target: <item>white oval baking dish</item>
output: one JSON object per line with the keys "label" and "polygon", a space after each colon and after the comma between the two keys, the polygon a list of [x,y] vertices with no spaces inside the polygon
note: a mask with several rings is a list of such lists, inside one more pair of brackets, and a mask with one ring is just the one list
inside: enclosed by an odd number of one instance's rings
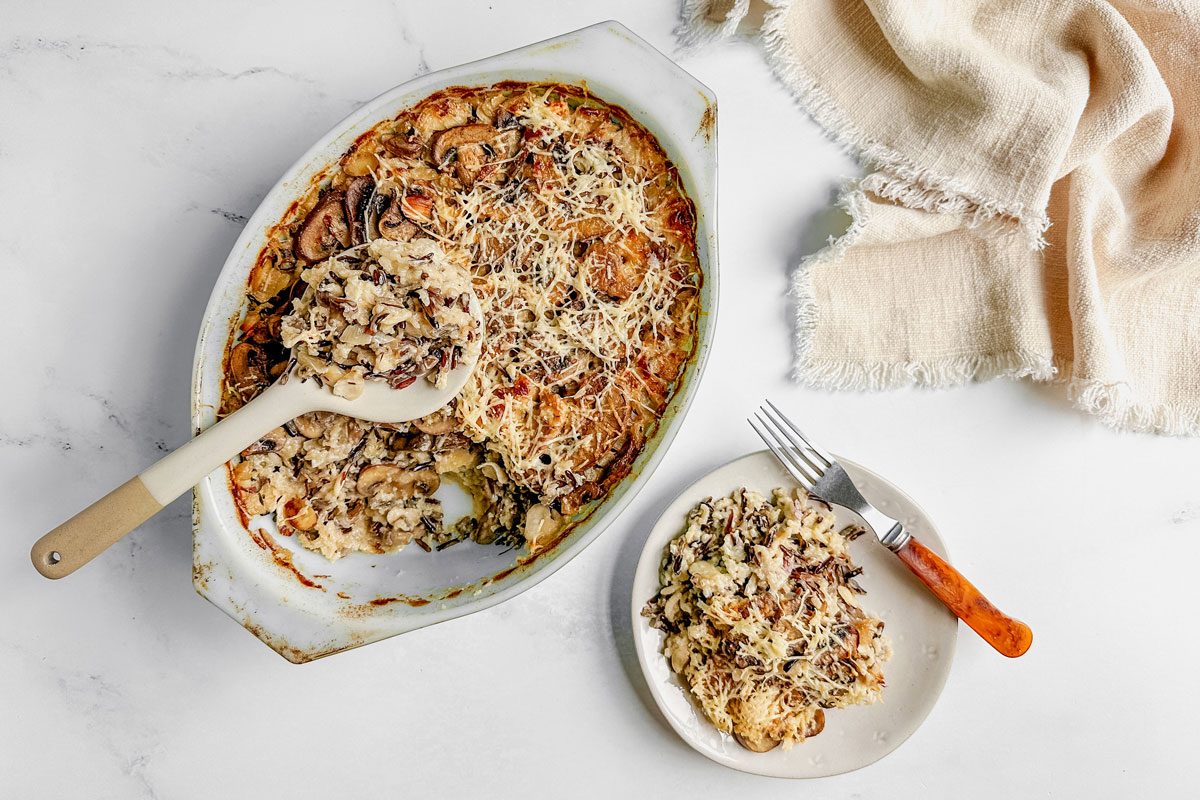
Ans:
{"label": "white oval baking dish", "polygon": [[194,364],[191,414],[195,431],[213,424],[219,400],[223,353],[233,323],[241,318],[246,280],[266,233],[318,170],[338,158],[363,131],[434,92],[452,85],[483,85],[503,80],[585,82],[599,98],[621,106],[654,133],[678,169],[697,210],[697,247],[704,274],[697,352],[657,431],[624,481],[554,548],[532,561],[522,561],[522,553],[467,542],[430,555],[414,547],[385,556],[352,555],[332,563],[279,535],[272,524],[243,526],[232,496],[225,467],[209,475],[195,489],[193,507],[194,552],[193,577],[197,591],[290,661],[300,663],[487,608],[538,584],[582,550],[619,514],[649,477],[674,436],[701,377],[710,348],[717,307],[716,174],[716,99],[712,92],[619,23],[607,22],[476,62],[422,76],[373,99],[337,125],[292,166],[250,218],[219,275],[201,327]]}

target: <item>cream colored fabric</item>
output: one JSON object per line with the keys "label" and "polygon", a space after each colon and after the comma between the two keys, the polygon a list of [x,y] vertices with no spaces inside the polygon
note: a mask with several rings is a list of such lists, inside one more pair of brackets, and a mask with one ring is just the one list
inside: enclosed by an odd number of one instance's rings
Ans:
{"label": "cream colored fabric", "polygon": [[[794,0],[773,3],[760,27],[769,58],[779,77],[827,132],[860,157],[872,172],[842,195],[853,221],[846,235],[799,266],[794,289],[798,328],[796,374],[805,383],[837,389],[883,388],[913,383],[942,386],[995,375],[1065,381],[1075,403],[1114,426],[1176,434],[1200,434],[1200,3],[1045,0]],[[730,35],[759,0],[688,0],[682,34],[690,44]]]}

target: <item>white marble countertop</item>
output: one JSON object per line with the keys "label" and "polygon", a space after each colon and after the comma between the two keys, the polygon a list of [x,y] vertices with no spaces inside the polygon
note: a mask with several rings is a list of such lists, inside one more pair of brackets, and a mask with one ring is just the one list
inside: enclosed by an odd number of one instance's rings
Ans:
{"label": "white marble countertop", "polygon": [[[832,396],[790,385],[786,270],[838,223],[827,204],[839,178],[856,170],[773,82],[754,44],[732,42],[679,61],[720,97],[721,317],[709,371],[675,445],[634,504],[585,553],[535,589],[489,611],[301,667],[289,665],[192,591],[187,500],[178,502],[84,571],[55,584],[37,577],[26,557],[32,540],[188,436],[188,385],[195,337],[211,285],[244,220],[281,172],[317,137],[359,103],[419,73],[505,50],[608,18],[616,18],[670,54],[675,2],[401,2],[160,3],[9,4],[0,33],[0,257],[6,286],[0,317],[6,396],[0,415],[0,463],[7,519],[0,571],[0,787],[4,797],[131,797],[376,796],[674,797],[697,792],[724,797],[1078,797],[1180,796],[1195,782],[1184,774],[1196,748],[1200,699],[1192,675],[1200,647],[1187,631],[1196,595],[1188,570],[1200,562],[1200,442],[1113,433],[1071,409],[1060,388],[998,381],[951,391]],[[758,445],[740,417],[765,394],[784,401],[839,450],[895,479],[935,517],[960,568],[1037,632],[1034,649],[1020,661],[1007,661],[964,632],[946,693],[920,731],[890,757],[857,773],[803,785],[735,773],[705,760],[679,740],[654,709],[635,662],[628,620],[629,581],[647,527],[677,490],[708,469]]]}

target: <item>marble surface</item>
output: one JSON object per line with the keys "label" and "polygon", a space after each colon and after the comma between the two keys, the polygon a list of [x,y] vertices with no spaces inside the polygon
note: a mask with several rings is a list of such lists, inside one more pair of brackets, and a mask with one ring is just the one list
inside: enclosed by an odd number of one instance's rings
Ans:
{"label": "marble surface", "polygon": [[[275,179],[313,140],[359,103],[417,74],[489,54],[615,17],[665,51],[673,52],[674,2],[449,2],[315,2],[155,4],[102,0],[90,3],[7,3],[0,29],[0,264],[6,284],[0,316],[6,393],[0,415],[0,474],[6,488],[0,583],[0,795],[7,797],[175,798],[277,796],[679,796],[796,797],[798,792],[836,798],[1183,796],[1188,790],[1200,699],[1190,680],[1200,647],[1188,632],[1200,546],[1199,442],[1113,433],[1071,409],[1058,387],[996,381],[954,390],[832,396],[790,385],[786,269],[843,223],[827,206],[838,181],[856,170],[773,82],[755,45],[736,41],[678,60],[720,97],[722,313],[708,375],[677,441],[643,494],[589,550],[539,587],[492,610],[302,667],[288,664],[192,592],[188,508],[181,500],[85,570],[57,584],[39,578],[26,560],[34,538],[185,439],[193,343],[210,286],[243,222]],[[936,518],[957,563],[1001,604],[1033,625],[1037,642],[1024,660],[1008,662],[965,633],[946,692],[921,731],[886,760],[854,774],[802,785],[736,773],[707,761],[680,742],[653,708],[634,659],[627,604],[633,564],[650,524],[681,486],[757,444],[740,417],[765,394],[798,411],[828,444],[897,481]],[[338,47],[337,30],[353,31],[352,44]]]}

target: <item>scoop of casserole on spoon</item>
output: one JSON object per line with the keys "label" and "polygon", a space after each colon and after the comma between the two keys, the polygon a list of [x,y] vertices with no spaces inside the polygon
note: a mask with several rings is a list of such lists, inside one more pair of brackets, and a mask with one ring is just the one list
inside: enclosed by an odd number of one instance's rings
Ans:
{"label": "scoop of casserole on spoon", "polygon": [[282,323],[282,340],[291,350],[291,365],[281,378],[248,403],[39,539],[30,552],[34,566],[44,577],[57,579],[74,572],[271,430],[309,411],[327,411],[379,423],[405,422],[427,416],[451,402],[470,379],[481,349],[482,313],[465,264],[428,239],[405,243],[380,240],[342,252],[302,272],[307,287]]}

